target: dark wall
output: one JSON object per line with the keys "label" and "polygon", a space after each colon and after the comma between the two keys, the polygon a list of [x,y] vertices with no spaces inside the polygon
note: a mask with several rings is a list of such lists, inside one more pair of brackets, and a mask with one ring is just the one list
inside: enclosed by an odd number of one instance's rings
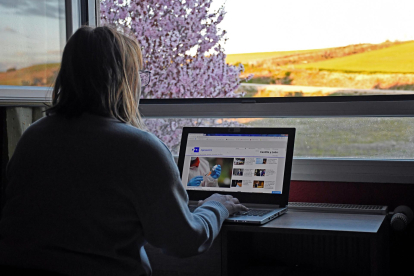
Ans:
{"label": "dark wall", "polygon": [[[409,206],[413,211],[414,207],[414,184],[370,183],[323,182],[292,181],[289,199],[290,202],[305,202],[328,203],[350,204],[373,205],[384,205],[388,206],[391,212],[397,207],[401,205]],[[412,260],[414,260],[414,222],[410,222],[406,230],[402,232],[390,231],[390,275],[408,275],[407,270],[412,270]]]}

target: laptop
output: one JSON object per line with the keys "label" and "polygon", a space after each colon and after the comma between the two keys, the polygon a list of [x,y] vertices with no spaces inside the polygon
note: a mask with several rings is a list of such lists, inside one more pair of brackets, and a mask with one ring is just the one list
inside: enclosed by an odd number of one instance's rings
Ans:
{"label": "laptop", "polygon": [[287,212],[295,134],[295,128],[230,128],[208,127],[184,127],[181,142],[178,164],[182,182],[188,193],[190,202],[189,207],[192,212],[196,208],[199,200],[203,200],[215,193],[230,195],[239,199],[242,204],[249,208],[249,212],[240,212],[229,217],[225,222],[249,224],[264,224]]}

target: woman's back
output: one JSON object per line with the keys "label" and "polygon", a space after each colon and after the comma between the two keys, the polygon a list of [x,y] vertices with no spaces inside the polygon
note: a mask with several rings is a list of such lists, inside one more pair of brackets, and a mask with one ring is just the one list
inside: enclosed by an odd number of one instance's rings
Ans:
{"label": "woman's back", "polygon": [[182,184],[177,167],[169,150],[153,135],[139,129],[142,125],[138,110],[143,62],[139,46],[136,42],[108,27],[83,27],[76,31],[65,46],[61,66],[53,89],[52,106],[46,112],[47,116],[30,126],[22,136],[8,165],[7,174],[6,200],[0,223],[0,274],[2,265],[56,272],[68,275],[151,275],[151,268],[143,246],[147,242],[160,249],[166,254],[181,257],[192,256],[208,250],[217,235],[224,220],[232,213],[246,209],[234,197],[215,194],[200,203],[200,207],[192,214],[188,208],[188,196]]}
{"label": "woman's back", "polygon": [[51,116],[43,119],[31,126],[23,136],[8,166],[9,185],[6,191],[7,203],[3,211],[3,218],[0,224],[0,235],[8,240],[7,244],[1,243],[0,260],[11,259],[20,260],[27,252],[28,258],[25,263],[46,267],[41,263],[46,261],[53,271],[61,271],[62,266],[69,266],[65,269],[78,271],[96,269],[101,266],[108,274],[112,266],[118,273],[120,268],[128,270],[135,268],[140,258],[140,249],[144,242],[137,211],[139,196],[137,186],[151,184],[151,171],[143,169],[149,164],[157,142],[151,135],[113,119],[86,114],[78,118],[68,120],[58,116]]}

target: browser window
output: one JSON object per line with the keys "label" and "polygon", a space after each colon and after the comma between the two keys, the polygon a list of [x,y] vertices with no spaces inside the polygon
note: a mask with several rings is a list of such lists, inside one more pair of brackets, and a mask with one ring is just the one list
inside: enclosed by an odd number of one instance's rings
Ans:
{"label": "browser window", "polygon": [[194,134],[190,133],[188,137],[183,169],[183,174],[182,181],[187,190],[204,190],[234,192],[261,193],[266,193],[281,194],[283,189],[283,182],[288,138],[288,134]]}

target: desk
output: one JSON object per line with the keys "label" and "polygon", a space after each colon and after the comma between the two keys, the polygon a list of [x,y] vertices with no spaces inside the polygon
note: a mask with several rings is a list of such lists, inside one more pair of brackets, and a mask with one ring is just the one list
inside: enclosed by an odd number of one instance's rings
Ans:
{"label": "desk", "polygon": [[[231,224],[225,224],[221,232],[209,252],[201,255],[185,259],[178,259],[166,256],[156,249],[146,246],[147,251],[154,271],[154,276],[163,275],[237,276],[252,275],[277,275],[279,270],[284,275],[289,275],[288,271],[294,268],[300,268],[304,271],[319,271],[314,274],[325,272],[332,272],[336,275],[389,275],[389,225],[385,215],[372,215],[331,213],[301,212],[290,210],[286,214],[262,226]],[[298,269],[292,275],[298,275]]]}

